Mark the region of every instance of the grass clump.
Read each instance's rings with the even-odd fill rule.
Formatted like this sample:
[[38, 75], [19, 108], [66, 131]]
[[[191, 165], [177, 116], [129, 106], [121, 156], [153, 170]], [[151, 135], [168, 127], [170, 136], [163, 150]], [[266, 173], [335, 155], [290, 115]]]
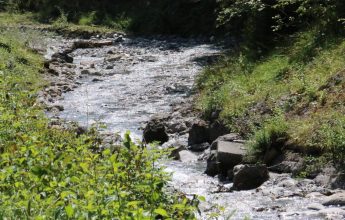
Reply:
[[166, 186], [169, 176], [157, 162], [162, 155], [161, 151], [154, 149], [150, 150], [133, 143], [127, 133], [122, 146], [117, 146], [97, 153], [94, 149], [100, 148], [97, 133], [92, 132], [79, 136], [74, 131], [55, 128], [49, 128], [48, 123], [40, 106], [36, 104], [36, 94], [43, 88], [44, 84], [39, 73], [43, 66], [43, 62], [40, 55], [34, 53], [25, 46], [31, 42], [27, 33], [14, 31], [1, 31], [0, 38], [0, 143], [0, 219], [155, 219], [160, 218], [183, 219], [195, 219], [194, 213], [198, 199], [190, 200], [182, 195], [178, 196], [167, 192]]
[[277, 115], [264, 122], [261, 128], [257, 129], [252, 138], [252, 142], [250, 144], [250, 154], [256, 158], [261, 158], [261, 160], [266, 160], [267, 163], [269, 159], [271, 158], [265, 158], [265, 153], [273, 151], [278, 153], [282, 152], [284, 145], [288, 138], [288, 126], [285, 121], [284, 116], [280, 115]]

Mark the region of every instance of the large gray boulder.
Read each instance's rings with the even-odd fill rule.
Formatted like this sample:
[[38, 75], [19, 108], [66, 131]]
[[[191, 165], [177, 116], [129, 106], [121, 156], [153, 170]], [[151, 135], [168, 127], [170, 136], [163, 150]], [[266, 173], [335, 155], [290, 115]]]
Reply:
[[227, 175], [228, 170], [232, 169], [235, 166], [241, 163], [245, 154], [246, 154], [246, 150], [244, 144], [235, 142], [222, 141], [218, 141], [217, 146], [217, 159], [219, 166], [219, 170], [221, 174], [226, 175]]
[[231, 189], [238, 190], [248, 190], [257, 188], [269, 179], [269, 174], [266, 165], [245, 165], [241, 164], [234, 167], [233, 172], [234, 177], [233, 178], [233, 188]]
[[246, 152], [245, 145], [244, 147], [243, 141], [239, 141], [239, 135], [235, 134], [226, 134], [228, 135], [221, 136], [215, 141], [212, 143], [209, 157], [207, 159], [207, 167], [205, 172], [207, 175], [214, 176], [220, 173], [224, 177], [228, 177], [229, 170], [232, 171], [233, 167], [241, 163]]

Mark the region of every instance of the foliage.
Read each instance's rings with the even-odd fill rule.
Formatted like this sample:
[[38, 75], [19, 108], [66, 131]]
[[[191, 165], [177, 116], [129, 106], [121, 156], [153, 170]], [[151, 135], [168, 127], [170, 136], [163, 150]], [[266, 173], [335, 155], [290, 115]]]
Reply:
[[68, 25], [68, 15], [62, 10], [64, 9], [59, 8], [60, 16], [52, 23], [53, 27], [58, 28], [66, 28]]
[[41, 34], [32, 35], [25, 32], [7, 31], [1, 31], [0, 40], [0, 87], [1, 91], [0, 100], [0, 219], [155, 219], [159, 218], [182, 219], [194, 219], [198, 197], [191, 200], [182, 195], [176, 195], [168, 191], [166, 186], [169, 176], [158, 163], [158, 158], [162, 157], [162, 151], [155, 149], [150, 149], [134, 144], [130, 139], [129, 134], [126, 135], [123, 144], [100, 152], [95, 151], [99, 146], [97, 132], [92, 132], [78, 137], [75, 131], [55, 128], [50, 128], [41, 108], [36, 103], [36, 93], [44, 87], [39, 72], [43, 65], [41, 57], [24, 46], [30, 44], [31, 37], [36, 38]]
[[250, 154], [255, 156], [256, 158], [260, 158], [262, 159], [265, 153], [273, 149], [274, 149], [278, 152], [281, 152], [283, 147], [285, 143], [288, 139], [288, 125], [286, 124], [284, 116], [278, 113], [277, 115], [264, 122], [261, 128], [258, 129], [254, 134], [250, 143], [249, 150]]
[[[287, 126], [286, 131], [289, 143], [293, 145], [302, 152], [333, 152], [335, 164], [341, 161], [345, 154], [342, 146], [344, 121], [342, 115], [345, 111], [343, 103], [345, 99], [344, 92], [344, 61], [345, 42], [343, 37], [336, 34], [320, 31], [317, 25], [307, 30], [302, 31], [290, 36], [283, 41], [273, 50], [268, 54], [259, 59], [254, 59], [241, 48], [229, 55], [232, 58], [227, 58], [215, 66], [207, 69], [200, 75], [197, 81], [197, 85], [201, 94], [198, 100], [198, 108], [204, 112], [205, 117], [210, 117], [212, 112], [220, 112], [220, 117], [232, 130], [248, 137], [255, 133], [253, 147], [261, 153], [271, 146], [272, 136], [276, 128], [279, 132], [282, 125]], [[278, 120], [277, 127], [271, 125], [276, 119], [275, 112], [279, 108], [284, 116], [283, 120]]]

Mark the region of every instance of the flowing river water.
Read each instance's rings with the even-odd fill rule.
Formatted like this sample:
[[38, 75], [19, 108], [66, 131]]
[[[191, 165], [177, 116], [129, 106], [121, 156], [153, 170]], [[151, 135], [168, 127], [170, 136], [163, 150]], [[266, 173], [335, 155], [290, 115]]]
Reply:
[[[219, 55], [223, 49], [214, 45], [205, 43], [199, 40], [184, 40], [175, 38], [163, 39], [125, 38], [119, 40], [112, 45], [95, 48], [76, 49], [68, 55], [74, 58], [72, 69], [77, 77], [77, 86], [65, 92], [55, 104], [63, 106], [63, 110], [53, 115], [68, 121], [75, 121], [85, 126], [89, 126], [95, 122], [105, 123], [108, 131], [120, 133], [130, 130], [133, 137], [141, 139], [142, 133], [141, 129], [151, 116], [158, 113], [169, 113], [172, 106], [187, 100], [192, 93], [195, 77], [213, 57]], [[243, 219], [247, 217], [254, 219], [341, 219], [345, 212], [342, 208], [335, 211], [327, 209], [320, 204], [327, 190], [316, 185], [313, 180], [299, 179], [292, 179], [289, 174], [270, 174], [270, 180], [257, 189], [248, 191], [218, 192], [220, 184], [216, 178], [207, 177], [204, 173], [206, 161], [191, 161], [187, 162], [171, 161], [165, 164], [168, 171], [173, 173], [171, 184], [174, 188], [189, 195], [194, 194], [203, 195], [207, 200], [200, 205], [201, 212], [199, 219], [206, 219], [211, 218], [213, 214], [218, 214], [220, 219]], [[74, 41], [60, 39], [51, 44], [46, 55], [47, 60], [54, 53]], [[230, 183], [221, 186], [226, 188], [232, 185]], [[181, 137], [182, 143], [186, 137]]]

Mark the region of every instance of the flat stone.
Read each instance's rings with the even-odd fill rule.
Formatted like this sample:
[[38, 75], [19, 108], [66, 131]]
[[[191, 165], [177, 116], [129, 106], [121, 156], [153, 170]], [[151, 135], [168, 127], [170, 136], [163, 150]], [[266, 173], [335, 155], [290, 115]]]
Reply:
[[323, 202], [322, 204], [326, 206], [345, 206], [345, 192], [339, 192], [341, 193], [337, 193], [327, 197], [326, 198]]
[[240, 143], [223, 141], [218, 141], [217, 146], [218, 150], [217, 151], [217, 161], [219, 165], [219, 171], [225, 175], [226, 175], [227, 171], [231, 169], [235, 166], [241, 163], [243, 159], [243, 157], [246, 153], [246, 150], [244, 145]]
[[179, 159], [182, 162], [188, 162], [197, 161], [198, 157], [194, 154], [191, 152], [187, 150], [183, 150], [178, 153]]

